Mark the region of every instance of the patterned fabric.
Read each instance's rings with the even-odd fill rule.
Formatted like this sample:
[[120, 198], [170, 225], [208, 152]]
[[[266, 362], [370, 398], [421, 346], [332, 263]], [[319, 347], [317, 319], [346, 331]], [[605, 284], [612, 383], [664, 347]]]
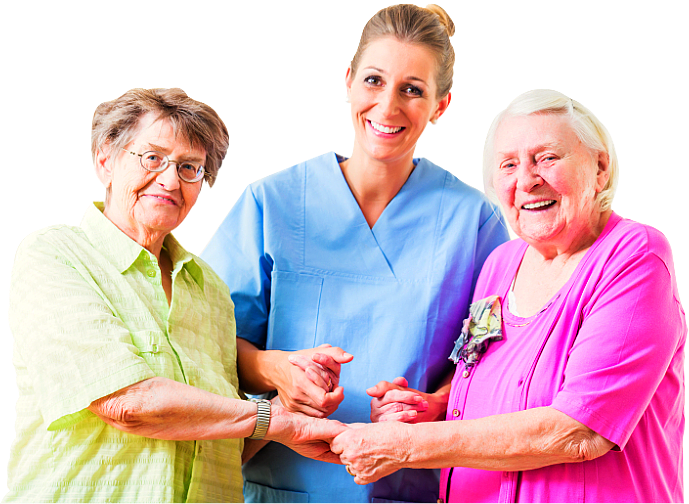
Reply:
[[482, 354], [486, 352], [491, 342], [502, 340], [502, 321], [500, 299], [494, 295], [474, 302], [470, 306], [470, 313], [468, 318], [464, 320], [461, 336], [456, 340], [454, 348], [449, 358], [455, 364], [462, 360], [465, 366], [465, 374], [469, 374], [471, 369], [478, 363]]
[[104, 423], [86, 409], [92, 401], [153, 376], [165, 377], [231, 398], [239, 398], [236, 370], [235, 324], [233, 308], [227, 287], [204, 262], [184, 250], [170, 234], [164, 243], [173, 263], [172, 303], [168, 306], [156, 257], [124, 234], [102, 214], [102, 205], [97, 203], [86, 214], [80, 228], [56, 225], [28, 236], [18, 250], [13, 270], [10, 298], [10, 324], [14, 339], [14, 358], [20, 395], [17, 407], [17, 436], [11, 452], [7, 501], [136, 502], [242, 501], [241, 439], [174, 442], [126, 434]]

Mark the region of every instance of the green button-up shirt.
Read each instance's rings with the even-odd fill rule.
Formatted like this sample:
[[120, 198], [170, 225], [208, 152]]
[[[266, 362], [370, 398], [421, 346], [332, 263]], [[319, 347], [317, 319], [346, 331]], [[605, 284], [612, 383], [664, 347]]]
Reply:
[[202, 441], [165, 441], [127, 434], [107, 425], [86, 408], [95, 400], [140, 381], [158, 375], [231, 398], [239, 398], [236, 365], [235, 318], [228, 288], [203, 261], [184, 250], [170, 234], [164, 243], [173, 263], [172, 302], [168, 306], [156, 257], [124, 234], [102, 214], [101, 203], [88, 209], [80, 227], [54, 226], [30, 235], [19, 247], [13, 268], [10, 298], [10, 323], [14, 341], [14, 359], [19, 390], [16, 432], [9, 465], [7, 501], [134, 502], [243, 501], [241, 467], [242, 439]]

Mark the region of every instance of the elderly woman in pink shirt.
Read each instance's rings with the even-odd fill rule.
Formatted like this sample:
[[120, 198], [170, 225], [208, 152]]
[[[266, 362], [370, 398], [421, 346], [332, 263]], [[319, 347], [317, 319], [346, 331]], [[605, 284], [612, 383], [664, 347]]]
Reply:
[[660, 231], [618, 216], [611, 208], [618, 170], [613, 144], [604, 126], [584, 106], [555, 91], [537, 90], [520, 95], [495, 119], [488, 135], [484, 156], [484, 180], [488, 194], [496, 196], [518, 238], [497, 248], [487, 260], [478, 279], [471, 310], [451, 357], [457, 365], [448, 402], [446, 422], [423, 422], [425, 405], [401, 377], [371, 389], [373, 421], [392, 420], [342, 432], [331, 445], [357, 483], [367, 484], [402, 467], [441, 468], [440, 501], [507, 502], [569, 501], [576, 502], [683, 502], [684, 350], [688, 325], [678, 295], [670, 246]]

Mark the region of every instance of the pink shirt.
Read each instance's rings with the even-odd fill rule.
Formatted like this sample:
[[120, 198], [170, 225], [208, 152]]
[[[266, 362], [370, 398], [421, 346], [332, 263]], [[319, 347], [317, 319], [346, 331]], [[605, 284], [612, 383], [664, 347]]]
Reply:
[[684, 348], [687, 331], [685, 316], [679, 300], [670, 246], [664, 236], [653, 228], [620, 218], [614, 212], [603, 232], [579, 264], [569, 280], [538, 314], [526, 319], [510, 314], [506, 296], [528, 245], [516, 239], [497, 248], [484, 264], [474, 294], [474, 300], [498, 294], [502, 303], [503, 341], [494, 341], [467, 377], [462, 361], [456, 366], [446, 420], [472, 419], [550, 405], [587, 426], [619, 446], [591, 462], [552, 465], [541, 469], [516, 472], [487, 471], [458, 467], [441, 471], [440, 498], [454, 502], [533, 502], [556, 501], [579, 502], [683, 502]]

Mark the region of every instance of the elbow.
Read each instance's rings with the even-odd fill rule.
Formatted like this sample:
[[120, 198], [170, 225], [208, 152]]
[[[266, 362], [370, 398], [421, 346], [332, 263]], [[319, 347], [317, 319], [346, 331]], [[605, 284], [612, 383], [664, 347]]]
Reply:
[[125, 393], [118, 392], [109, 395], [92, 402], [88, 409], [104, 421], [110, 425], [124, 431], [129, 432], [141, 424], [145, 413], [143, 402], [137, 398], [135, 394]]
[[575, 463], [593, 460], [607, 453], [614, 445], [614, 444], [592, 430], [586, 429], [589, 431], [580, 434], [569, 440], [566, 444], [564, 452], [565, 452], [566, 462]]

